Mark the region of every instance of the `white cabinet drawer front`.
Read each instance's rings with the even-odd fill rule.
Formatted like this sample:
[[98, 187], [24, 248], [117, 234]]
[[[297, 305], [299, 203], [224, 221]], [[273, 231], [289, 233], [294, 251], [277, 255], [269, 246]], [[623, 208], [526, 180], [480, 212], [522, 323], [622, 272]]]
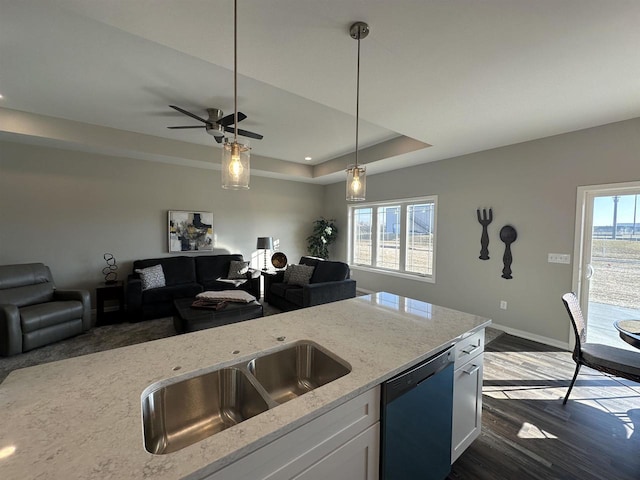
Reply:
[[468, 361], [484, 351], [485, 333], [484, 328], [482, 330], [473, 334], [457, 343], [455, 347], [455, 367], [456, 369], [467, 363]]
[[206, 480], [266, 480], [289, 479], [325, 457], [338, 447], [380, 420], [380, 387], [378, 386], [370, 390], [290, 432], [230, 465], [208, 476]]
[[483, 367], [483, 354], [480, 354], [454, 372], [453, 426], [452, 439], [452, 464], [460, 455], [479, 435], [481, 430]]

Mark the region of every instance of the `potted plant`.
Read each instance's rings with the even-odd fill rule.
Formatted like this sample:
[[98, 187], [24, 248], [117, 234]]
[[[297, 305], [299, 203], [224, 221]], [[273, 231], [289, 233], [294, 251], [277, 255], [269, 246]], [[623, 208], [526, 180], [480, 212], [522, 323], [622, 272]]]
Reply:
[[334, 219], [326, 219], [322, 217], [319, 219], [314, 221], [313, 234], [307, 237], [308, 245], [308, 252], [311, 256], [327, 259], [329, 255], [328, 246], [335, 241], [338, 231]]

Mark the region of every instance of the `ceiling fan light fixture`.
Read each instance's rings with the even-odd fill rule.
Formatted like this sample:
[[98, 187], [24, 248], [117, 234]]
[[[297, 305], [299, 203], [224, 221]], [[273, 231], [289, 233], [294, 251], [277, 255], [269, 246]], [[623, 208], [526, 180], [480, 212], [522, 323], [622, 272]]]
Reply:
[[358, 165], [359, 118], [359, 103], [360, 81], [360, 41], [368, 36], [370, 30], [368, 25], [363, 22], [355, 22], [350, 26], [349, 33], [352, 38], [358, 41], [357, 56], [357, 72], [356, 105], [355, 151], [355, 163], [347, 168], [346, 201], [364, 201], [366, 197], [366, 168], [362, 165]]

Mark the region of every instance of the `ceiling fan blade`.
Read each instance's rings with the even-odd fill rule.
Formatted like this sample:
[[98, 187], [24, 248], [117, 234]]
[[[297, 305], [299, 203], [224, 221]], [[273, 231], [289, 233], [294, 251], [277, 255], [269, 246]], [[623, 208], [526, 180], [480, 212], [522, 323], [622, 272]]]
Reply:
[[[263, 138], [263, 135], [256, 133], [248, 131], [242, 129], [238, 129], [236, 134], [250, 138], [257, 139], [259, 140]], [[236, 133], [234, 127], [225, 127], [225, 131], [232, 133]]]
[[214, 136], [214, 138], [218, 144], [222, 143], [225, 137], [223, 136]]
[[179, 112], [191, 117], [202, 122], [206, 124], [210, 123], [209, 121], [194, 114], [174, 105], [168, 105], [172, 108], [178, 111]]
[[201, 125], [203, 126], [176, 126], [166, 127], [169, 129], [190, 129], [197, 128], [199, 129], [206, 128], [206, 125]]
[[[219, 119], [217, 123], [223, 126], [227, 126], [231, 125], [235, 122], [234, 115], [235, 114], [231, 114]], [[238, 112], [238, 122], [239, 122], [247, 118], [247, 117], [244, 113], [240, 112]]]

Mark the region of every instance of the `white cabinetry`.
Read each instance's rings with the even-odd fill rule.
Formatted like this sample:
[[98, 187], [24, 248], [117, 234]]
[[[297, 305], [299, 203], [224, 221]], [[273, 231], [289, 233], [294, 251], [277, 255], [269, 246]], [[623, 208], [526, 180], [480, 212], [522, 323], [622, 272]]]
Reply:
[[242, 458], [234, 463], [206, 477], [207, 480], [282, 480], [286, 479], [313, 480], [378, 480], [379, 446], [379, 417], [380, 387], [378, 386], [343, 404]]
[[479, 435], [481, 430], [483, 369], [484, 329], [457, 343], [455, 349], [456, 353], [454, 379], [453, 420], [451, 463], [453, 463]]

